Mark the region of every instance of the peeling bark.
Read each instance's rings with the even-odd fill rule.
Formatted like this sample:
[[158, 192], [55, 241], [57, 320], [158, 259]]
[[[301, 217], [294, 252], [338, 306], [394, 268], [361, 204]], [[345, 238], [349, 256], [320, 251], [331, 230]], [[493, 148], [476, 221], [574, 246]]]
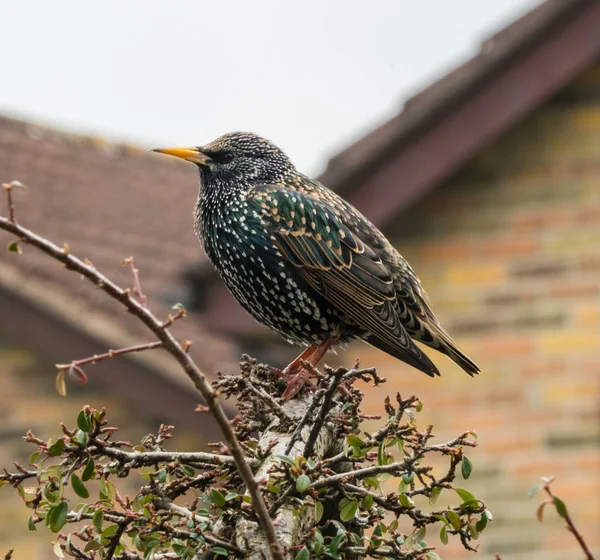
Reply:
[[[285, 504], [278, 510], [273, 519], [276, 533], [284, 549], [298, 544], [303, 535], [316, 524], [314, 507], [308, 507], [298, 515], [297, 506]], [[258, 523], [245, 517], [240, 517], [235, 526], [235, 543], [240, 549], [248, 551], [248, 559], [253, 560], [262, 560], [271, 558], [266, 539]], [[277, 442], [270, 450], [268, 455], [256, 473], [256, 480], [267, 480], [270, 469], [280, 461], [274, 456], [286, 454], [286, 449], [291, 439], [291, 432], [282, 432], [280, 419], [275, 419], [260, 437], [259, 447], [266, 454], [273, 442]], [[343, 447], [343, 442], [336, 440], [334, 426], [329, 422], [325, 422], [317, 437], [311, 457], [315, 461], [339, 453]], [[298, 423], [305, 413], [314, 395], [308, 395], [307, 397], [295, 399], [283, 405], [284, 411]], [[303, 429], [300, 436], [287, 455], [293, 459], [302, 455], [312, 427], [311, 421]], [[287, 553], [286, 558], [293, 559], [296, 553]]]

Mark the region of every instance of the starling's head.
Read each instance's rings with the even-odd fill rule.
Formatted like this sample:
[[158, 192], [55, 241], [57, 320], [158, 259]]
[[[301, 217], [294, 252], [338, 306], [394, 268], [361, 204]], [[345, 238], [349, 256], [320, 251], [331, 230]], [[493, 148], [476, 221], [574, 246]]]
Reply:
[[295, 168], [285, 153], [271, 142], [255, 134], [246, 132], [234, 132], [226, 134], [203, 146], [188, 148], [177, 148], [157, 149], [153, 151], [175, 156], [194, 163], [198, 166], [205, 183], [216, 181], [223, 183], [247, 184], [275, 182], [287, 175], [294, 172]]

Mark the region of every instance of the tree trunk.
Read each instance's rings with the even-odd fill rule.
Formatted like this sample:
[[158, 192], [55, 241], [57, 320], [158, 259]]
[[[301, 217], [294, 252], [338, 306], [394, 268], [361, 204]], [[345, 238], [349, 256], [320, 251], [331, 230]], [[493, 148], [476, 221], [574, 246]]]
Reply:
[[[291, 432], [282, 433], [280, 419], [275, 419], [260, 437], [259, 447], [266, 454], [273, 442], [277, 442], [270, 450], [268, 455], [256, 474], [257, 480], [267, 480], [271, 467], [280, 462], [276, 455], [286, 455], [293, 459], [302, 455], [312, 427], [312, 421], [306, 424], [290, 452], [285, 453], [292, 436]], [[285, 504], [277, 512], [273, 520], [277, 534], [284, 549], [298, 544], [305, 533], [316, 525], [316, 512], [314, 507], [307, 507], [298, 515], [298, 505]], [[235, 543], [241, 549], [247, 551], [249, 560], [263, 560], [271, 557], [267, 543], [257, 522], [240, 516], [235, 529]], [[326, 421], [317, 436], [311, 458], [316, 461], [341, 452], [344, 442], [336, 440], [334, 426]], [[294, 419], [293, 425], [297, 424], [305, 414], [313, 395], [296, 399], [282, 405], [283, 410]], [[293, 559], [295, 554], [289, 553], [286, 558]]]

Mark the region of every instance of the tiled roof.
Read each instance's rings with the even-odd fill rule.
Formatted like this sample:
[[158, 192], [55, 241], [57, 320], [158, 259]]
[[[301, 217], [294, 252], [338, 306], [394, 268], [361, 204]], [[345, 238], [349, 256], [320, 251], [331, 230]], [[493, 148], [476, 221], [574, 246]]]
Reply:
[[[21, 224], [47, 237], [58, 244], [67, 243], [75, 255], [89, 258], [96, 267], [122, 286], [131, 286], [131, 272], [120, 264], [123, 258], [133, 255], [140, 270], [142, 287], [149, 299], [149, 307], [165, 318], [170, 311], [170, 303], [185, 300], [186, 292], [182, 274], [192, 263], [201, 261], [204, 257], [192, 230], [192, 209], [197, 194], [198, 176], [192, 166], [124, 145], [115, 145], [100, 139], [67, 134], [7, 118], [0, 118], [0, 181], [20, 180], [28, 189], [16, 192], [17, 217]], [[0, 267], [12, 269], [47, 289], [48, 295], [65, 293], [89, 305], [92, 310], [102, 312], [137, 338], [145, 338], [145, 329], [100, 291], [39, 252], [25, 246], [21, 257], [7, 252], [0, 252]], [[210, 328], [191, 316], [173, 327], [176, 336], [194, 341], [193, 352], [202, 368], [209, 374], [220, 368], [232, 368], [237, 360], [236, 350], [231, 343], [210, 333]], [[9, 235], [0, 231], [0, 242], [6, 246]], [[0, 209], [6, 203], [0, 199]]]

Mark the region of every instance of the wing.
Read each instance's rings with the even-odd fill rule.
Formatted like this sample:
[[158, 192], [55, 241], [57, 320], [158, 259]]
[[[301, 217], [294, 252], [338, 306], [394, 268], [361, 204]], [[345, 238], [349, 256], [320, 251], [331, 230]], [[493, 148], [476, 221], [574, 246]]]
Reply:
[[287, 261], [297, 268], [302, 278], [345, 316], [354, 323], [370, 333], [365, 339], [370, 343], [408, 363], [430, 375], [435, 375], [438, 371], [424, 353], [413, 343], [400, 321], [396, 291], [391, 274], [375, 251], [361, 240], [356, 232], [341, 221], [332, 207], [315, 196], [278, 185], [266, 185], [254, 188], [246, 195], [249, 206], [260, 215], [274, 243]]

